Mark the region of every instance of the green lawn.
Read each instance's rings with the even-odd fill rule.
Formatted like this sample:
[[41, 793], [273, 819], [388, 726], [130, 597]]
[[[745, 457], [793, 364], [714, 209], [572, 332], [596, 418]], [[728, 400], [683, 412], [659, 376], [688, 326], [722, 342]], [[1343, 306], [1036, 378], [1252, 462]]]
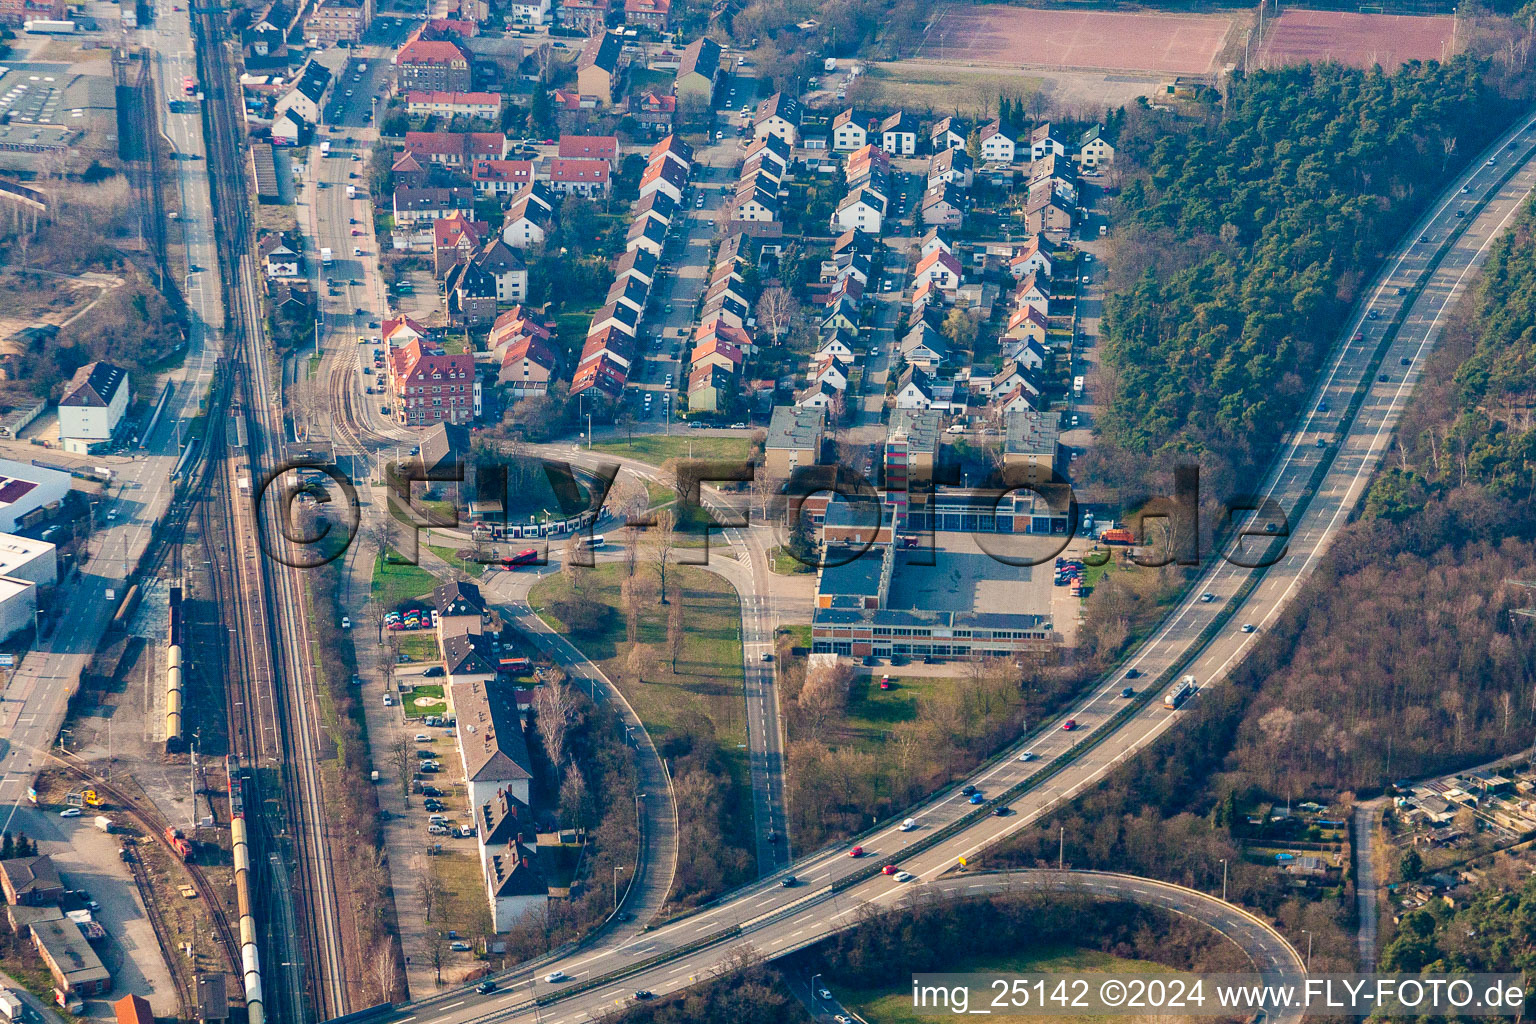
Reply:
[[437, 584], [437, 579], [420, 566], [398, 562], [399, 556], [393, 549], [388, 549], [386, 556], [375, 560], [371, 592], [373, 598], [391, 609], [431, 591]]
[[458, 555], [458, 549], [453, 547], [430, 544], [426, 546], [436, 557], [474, 577], [480, 576], [486, 568], [485, 563], [479, 562], [472, 559], [461, 560]]
[[[1122, 958], [1093, 950], [1059, 946], [1046, 946], [1010, 954], [984, 953], [969, 956], [958, 956], [944, 969], [946, 973], [1074, 973], [1161, 974], [1174, 973], [1174, 969], [1155, 962]], [[841, 1002], [867, 1020], [888, 1024], [931, 1024], [936, 1019], [931, 1012], [922, 1015], [914, 1011], [912, 990], [910, 981], [882, 990], [860, 990], [843, 988], [833, 979], [826, 984]], [[1008, 1021], [1034, 1024], [1085, 1024], [1089, 1022], [1120, 1020], [1124, 1017], [1085, 1015], [1009, 1015]], [[972, 1006], [976, 1005], [974, 988]]]
[[[444, 905], [436, 910], [429, 923], [439, 931], [456, 930], [460, 935], [473, 938], [490, 933], [492, 923], [479, 861], [473, 841], [443, 839], [439, 837], [427, 837], [442, 842], [445, 853], [427, 858], [431, 869], [443, 888], [446, 898]], [[450, 954], [453, 963], [466, 954]]]
[[769, 566], [771, 571], [777, 574], [786, 575], [806, 574], [816, 572], [815, 568], [798, 559], [794, 558], [784, 547], [779, 546], [772, 549], [769, 555]]
[[[669, 600], [684, 602], [686, 628], [683, 651], [674, 674], [666, 650], [666, 607], [653, 597], [640, 617], [639, 642], [650, 653], [650, 665], [641, 681], [632, 679], [627, 670], [629, 646], [619, 594], [624, 569], [621, 563], [609, 563], [582, 570], [592, 599], [612, 609], [595, 633], [570, 632], [552, 611], [550, 605], [569, 597], [570, 587], [562, 575], [554, 574], [534, 585], [528, 597], [532, 608], [553, 628], [565, 635], [620, 687], [649, 732], [659, 741], [686, 716], [699, 713], [711, 722], [732, 781], [732, 791], [744, 800], [750, 791], [744, 712], [739, 600], [733, 588], [716, 575], [698, 567], [674, 566], [668, 577]], [[751, 848], [750, 833], [725, 837], [734, 846]], [[751, 815], [735, 815], [742, 829], [751, 830]]]
[[419, 683], [406, 694], [402, 695], [403, 709], [407, 718], [419, 718], [443, 713], [447, 709], [443, 685], [434, 683]]
[[717, 436], [701, 436], [646, 434], [635, 436], [631, 442], [623, 440], [599, 442], [593, 445], [594, 450], [616, 454], [658, 466], [674, 458], [690, 458], [723, 461], [745, 461], [750, 453], [750, 441], [745, 437]]
[[409, 634], [401, 633], [399, 643], [400, 653], [417, 662], [437, 660], [439, 652], [435, 637], [432, 633], [423, 631]]
[[884, 691], [879, 688], [881, 673], [856, 678], [851, 688], [844, 734], [863, 747], [877, 750], [888, 731], [895, 725], [916, 719], [920, 704], [940, 687], [954, 685], [954, 681], [938, 677], [892, 677], [892, 688]]

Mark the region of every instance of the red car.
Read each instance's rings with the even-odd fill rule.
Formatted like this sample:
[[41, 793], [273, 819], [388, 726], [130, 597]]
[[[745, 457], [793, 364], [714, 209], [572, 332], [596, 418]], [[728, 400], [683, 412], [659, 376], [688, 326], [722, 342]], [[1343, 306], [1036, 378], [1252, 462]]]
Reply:
[[1077, 727], [1076, 719], [1069, 719], [1064, 722], [1062, 727], [1064, 731], [1074, 731]]
[[849, 855], [851, 857], [857, 858], [862, 856], [864, 852], [862, 846], [855, 846], [850, 849]]
[[895, 866], [896, 865], [888, 864], [882, 868], [882, 874], [887, 875], [894, 875], [897, 870]]

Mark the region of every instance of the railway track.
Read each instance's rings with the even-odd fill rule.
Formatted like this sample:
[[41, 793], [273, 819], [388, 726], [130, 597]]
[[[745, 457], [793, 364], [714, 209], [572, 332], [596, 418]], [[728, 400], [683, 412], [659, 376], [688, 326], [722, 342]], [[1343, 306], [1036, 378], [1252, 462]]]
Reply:
[[[214, 558], [216, 592], [237, 623], [230, 663], [246, 686], [239, 711], [231, 710], [231, 736], [245, 759], [279, 768], [301, 899], [301, 951], [288, 950], [280, 960], [308, 967], [304, 983], [315, 1014], [323, 1019], [347, 1013], [346, 960], [340, 925], [340, 901], [329, 853], [323, 786], [316, 757], [320, 724], [312, 662], [305, 650], [303, 589], [292, 566], [283, 562], [291, 547], [267, 515], [259, 518], [252, 498], [281, 453], [280, 389], [274, 385], [261, 327], [263, 319], [255, 265], [249, 194], [242, 161], [243, 127], [231, 100], [234, 94], [221, 8], [193, 8], [199, 71], [205, 86], [204, 112], [212, 199], [226, 281], [237, 415], [243, 416], [246, 444], [239, 459], [220, 446], [223, 523], [205, 521], [229, 541], [225, 559]], [[293, 1002], [280, 1014], [296, 1024], [307, 1014]], [[238, 481], [244, 469], [250, 490], [243, 492]], [[270, 710], [272, 728], [269, 734], [262, 707]]]

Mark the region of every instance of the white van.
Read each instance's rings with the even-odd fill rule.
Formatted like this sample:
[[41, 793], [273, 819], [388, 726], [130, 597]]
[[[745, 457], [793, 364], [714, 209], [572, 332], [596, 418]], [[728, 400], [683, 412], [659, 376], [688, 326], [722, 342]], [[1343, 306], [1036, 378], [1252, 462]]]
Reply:
[[605, 544], [605, 536], [601, 534], [594, 534], [588, 542], [592, 548], [602, 548]]

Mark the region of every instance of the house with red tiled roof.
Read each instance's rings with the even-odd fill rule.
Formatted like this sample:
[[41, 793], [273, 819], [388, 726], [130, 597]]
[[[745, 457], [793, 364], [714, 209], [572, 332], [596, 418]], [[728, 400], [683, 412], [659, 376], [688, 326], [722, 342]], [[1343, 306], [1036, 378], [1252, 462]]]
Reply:
[[506, 138], [498, 132], [441, 132], [407, 131], [404, 142], [405, 150], [424, 163], [437, 164], [456, 169], [467, 169], [476, 159], [502, 159], [506, 152]]
[[389, 363], [389, 392], [394, 402], [396, 422], [403, 426], [426, 426], [438, 423], [461, 425], [472, 421], [478, 401], [478, 392], [473, 356], [467, 353], [448, 355], [438, 346], [418, 338], [393, 351]]
[[561, 194], [574, 194], [588, 197], [607, 196], [610, 186], [611, 166], [607, 160], [553, 157], [550, 162], [548, 180], [552, 190]]
[[612, 0], [562, 0], [556, 12], [556, 17], [560, 24], [589, 35], [602, 31], [605, 26]]
[[574, 376], [569, 393], [573, 396], [593, 391], [606, 395], [611, 399], [616, 399], [621, 395], [627, 379], [627, 373], [605, 353], [599, 353], [595, 358], [579, 366]]
[[446, 90], [411, 90], [406, 95], [408, 114], [412, 116], [442, 116], [450, 118], [460, 116], [489, 121], [495, 121], [500, 117], [503, 99], [499, 93], [489, 92], [465, 92]]
[[484, 194], [513, 194], [535, 180], [536, 166], [532, 160], [475, 160], [471, 170], [471, 184], [475, 191]]
[[428, 179], [428, 172], [416, 155], [408, 150], [404, 150], [396, 159], [391, 168], [391, 175], [397, 188], [420, 188], [425, 186]]
[[585, 95], [578, 91], [555, 89], [552, 94], [555, 103], [562, 109], [573, 112], [596, 109], [605, 102], [595, 95]]
[[671, 131], [673, 124], [677, 100], [676, 96], [660, 94], [653, 90], [647, 90], [637, 95], [631, 95], [628, 99], [628, 112], [644, 127], [653, 131]]
[[429, 328], [407, 316], [401, 315], [383, 320], [380, 337], [385, 344], [392, 347], [400, 347], [414, 340], [428, 338], [432, 333]]
[[625, 0], [624, 9], [624, 21], [627, 26], [635, 28], [643, 28], [658, 32], [668, 31], [670, 20], [671, 0]]
[[562, 135], [558, 141], [557, 157], [571, 159], [575, 158], [604, 160], [612, 164], [618, 161], [618, 140], [616, 136]]
[[434, 273], [440, 279], [446, 275], [451, 268], [468, 260], [480, 246], [490, 228], [482, 222], [472, 221], [456, 213], [452, 216], [433, 222], [433, 241]]
[[472, 85], [470, 59], [457, 44], [447, 40], [416, 39], [407, 43], [396, 52], [395, 63], [398, 91], [426, 90], [469, 91]]

